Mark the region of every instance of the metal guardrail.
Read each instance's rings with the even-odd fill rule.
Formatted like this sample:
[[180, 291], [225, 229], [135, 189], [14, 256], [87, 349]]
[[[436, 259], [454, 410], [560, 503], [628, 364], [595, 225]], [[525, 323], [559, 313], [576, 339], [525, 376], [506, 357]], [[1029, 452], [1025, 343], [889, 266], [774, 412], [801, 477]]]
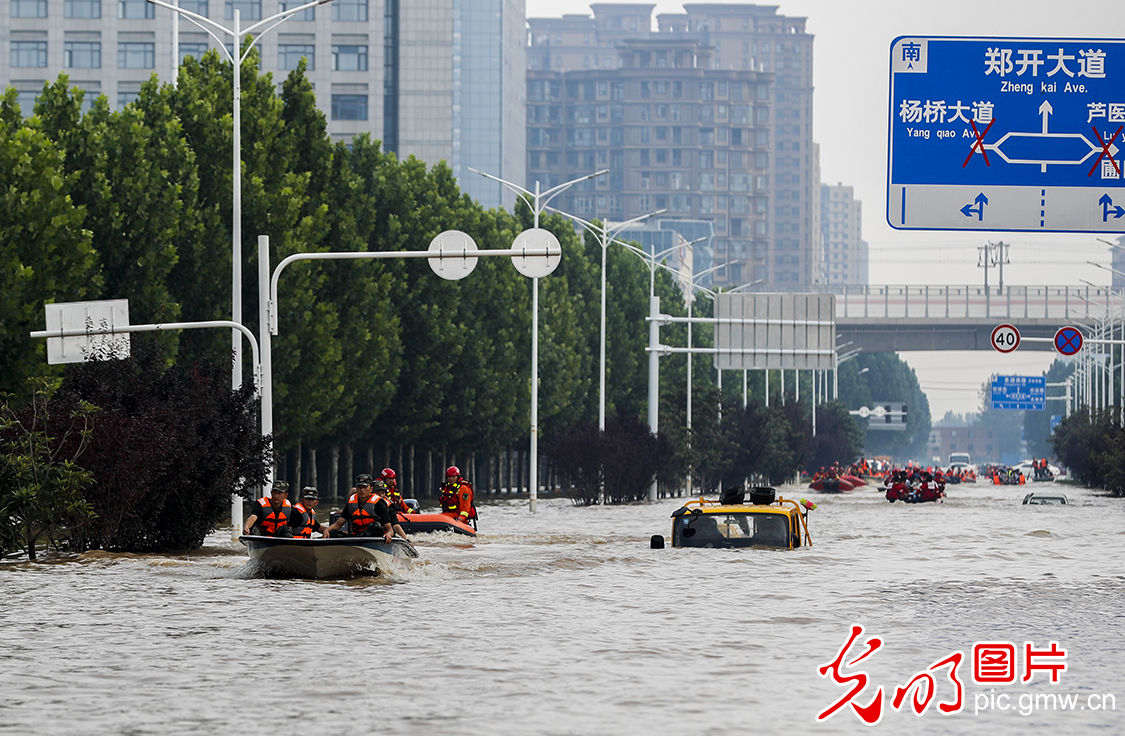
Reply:
[[977, 286], [860, 285], [822, 288], [819, 292], [836, 294], [836, 321], [904, 319], [991, 320], [1099, 320], [1125, 310], [1125, 289], [1088, 286], [1006, 286], [1002, 288]]

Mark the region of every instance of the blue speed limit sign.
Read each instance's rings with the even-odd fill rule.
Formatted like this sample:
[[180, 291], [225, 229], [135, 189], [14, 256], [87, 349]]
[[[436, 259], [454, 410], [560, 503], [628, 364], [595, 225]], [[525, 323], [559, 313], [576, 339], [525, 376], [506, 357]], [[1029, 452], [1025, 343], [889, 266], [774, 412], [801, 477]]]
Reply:
[[993, 329], [991, 336], [991, 342], [994, 349], [1002, 353], [1009, 353], [1014, 351], [1020, 345], [1020, 334], [1018, 330], [1015, 326], [1008, 324], [1002, 324]]

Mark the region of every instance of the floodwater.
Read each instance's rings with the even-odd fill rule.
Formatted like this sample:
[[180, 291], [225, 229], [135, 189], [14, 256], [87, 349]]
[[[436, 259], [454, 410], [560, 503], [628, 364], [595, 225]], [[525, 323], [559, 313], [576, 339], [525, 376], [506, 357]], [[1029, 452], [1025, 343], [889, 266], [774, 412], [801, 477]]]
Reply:
[[[536, 515], [514, 499], [483, 505], [478, 539], [417, 535], [421, 560], [386, 577], [340, 581], [266, 580], [249, 577], [244, 548], [216, 532], [203, 550], [187, 555], [141, 556], [94, 553], [43, 563], [0, 564], [0, 734], [367, 734], [743, 734], [859, 733], [870, 730], [847, 705], [822, 723], [816, 717], [850, 690], [817, 672], [836, 658], [854, 623], [865, 627], [846, 659], [860, 658], [869, 637], [879, 636], [883, 646], [840, 674], [869, 677], [855, 702], [865, 704], [884, 688], [881, 732], [932, 734], [1125, 732], [1125, 513], [1125, 503], [1077, 487], [1056, 485], [1076, 503], [1062, 507], [1020, 505], [1029, 487], [952, 486], [945, 504], [888, 504], [872, 489], [836, 496], [783, 487], [782, 495], [807, 495], [821, 505], [809, 515], [815, 546], [795, 551], [649, 549], [650, 534], [667, 533], [678, 499], [625, 507], [575, 508], [567, 500], [541, 500]], [[922, 716], [890, 706], [894, 690], [957, 650], [965, 655], [957, 674], [963, 687], [961, 712], [940, 713], [937, 704], [955, 700], [956, 686], [936, 669], [934, 698]], [[973, 681], [971, 649], [976, 642], [1014, 642], [1016, 683], [986, 686]], [[1053, 640], [1066, 655], [1058, 684], [1045, 669], [1023, 683], [1024, 643], [1045, 651]], [[1060, 662], [1060, 657], [1033, 655], [1036, 665]]]

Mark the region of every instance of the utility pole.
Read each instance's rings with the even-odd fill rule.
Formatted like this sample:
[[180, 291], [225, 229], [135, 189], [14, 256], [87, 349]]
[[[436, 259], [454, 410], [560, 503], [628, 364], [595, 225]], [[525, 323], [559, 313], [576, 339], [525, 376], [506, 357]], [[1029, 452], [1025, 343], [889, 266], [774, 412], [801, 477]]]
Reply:
[[978, 267], [984, 267], [984, 289], [986, 300], [986, 318], [990, 317], [990, 291], [988, 281], [988, 270], [991, 263], [990, 252], [993, 244], [989, 243], [984, 246], [978, 247]]
[[992, 258], [992, 264], [998, 266], [999, 270], [999, 284], [998, 293], [1003, 293], [1003, 265], [1010, 262], [1008, 256], [1008, 251], [1009, 245], [1001, 241], [992, 246], [995, 250], [995, 254]]

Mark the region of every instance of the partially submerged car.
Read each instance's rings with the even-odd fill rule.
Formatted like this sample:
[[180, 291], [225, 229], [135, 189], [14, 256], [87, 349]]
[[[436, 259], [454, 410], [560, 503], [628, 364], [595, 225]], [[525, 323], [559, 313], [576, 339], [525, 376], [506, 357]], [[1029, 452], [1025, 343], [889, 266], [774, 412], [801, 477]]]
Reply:
[[[671, 545], [675, 547], [730, 548], [761, 547], [792, 549], [813, 544], [807, 526], [807, 513], [817, 505], [804, 499], [798, 501], [777, 497], [774, 488], [759, 487], [751, 489], [749, 503], [745, 502], [745, 494], [741, 489], [724, 493], [719, 500], [701, 498], [689, 501], [672, 513]], [[665, 540], [662, 535], [653, 535], [649, 546], [658, 549], [664, 547]]]
[[1067, 505], [1070, 503], [1066, 495], [1061, 493], [1053, 493], [1034, 492], [1026, 494], [1023, 500], [1023, 505]]

